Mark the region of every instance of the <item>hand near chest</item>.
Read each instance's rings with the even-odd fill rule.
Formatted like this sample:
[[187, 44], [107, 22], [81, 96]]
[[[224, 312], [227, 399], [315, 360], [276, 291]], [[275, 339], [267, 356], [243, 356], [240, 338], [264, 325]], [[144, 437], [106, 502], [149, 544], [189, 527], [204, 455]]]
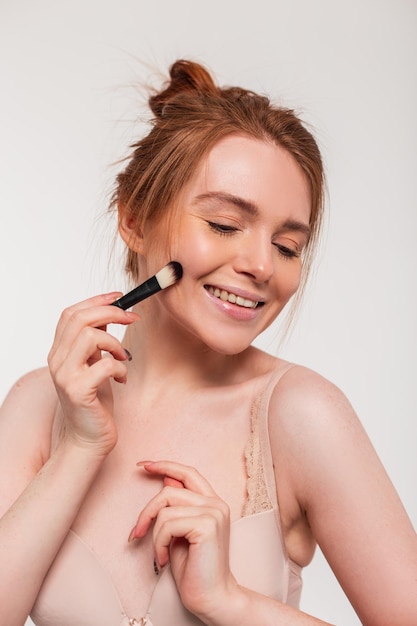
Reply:
[[205, 478], [196, 469], [177, 463], [165, 461], [140, 463], [146, 472], [156, 475], [164, 476], [164, 485], [158, 493], [143, 509], [130, 535], [130, 540], [139, 539], [152, 532], [156, 566], [161, 569], [169, 562], [179, 592], [183, 603], [190, 611], [199, 616], [207, 614], [217, 605], [230, 596], [230, 592], [237, 584], [230, 570], [229, 561], [230, 513], [227, 504], [218, 496]]

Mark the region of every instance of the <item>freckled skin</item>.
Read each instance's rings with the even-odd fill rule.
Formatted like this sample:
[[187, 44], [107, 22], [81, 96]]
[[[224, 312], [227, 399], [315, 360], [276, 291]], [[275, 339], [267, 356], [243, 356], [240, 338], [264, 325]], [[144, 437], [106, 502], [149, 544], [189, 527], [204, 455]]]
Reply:
[[[179, 261], [184, 267], [184, 276], [175, 287], [167, 291], [162, 300], [150, 302], [147, 311], [162, 325], [169, 315], [172, 323], [187, 331], [211, 349], [226, 354], [240, 353], [274, 320], [297, 289], [300, 281], [301, 257], [287, 258], [279, 252], [279, 245], [300, 251], [306, 242], [305, 234], [289, 230], [282, 232], [282, 225], [289, 220], [309, 225], [310, 202], [307, 184], [299, 166], [285, 150], [272, 144], [243, 137], [231, 136], [218, 143], [203, 162], [181, 198], [179, 221], [172, 244], [171, 258]], [[265, 301], [263, 305], [250, 312], [243, 310], [232, 312], [236, 305], [217, 306], [204, 288], [207, 284], [220, 287]], [[204, 195], [216, 192], [242, 199], [256, 206], [257, 215], [253, 216], [231, 203], [219, 198], [199, 199]], [[150, 276], [166, 259], [154, 259], [147, 255], [145, 272]], [[214, 222], [221, 224], [228, 232], [217, 232], [209, 225]], [[235, 322], [241, 318], [241, 325]]]
[[[59, 319], [48, 359], [48, 367], [28, 376], [11, 391], [0, 410], [0, 624], [23, 625], [44, 586], [48, 611], [59, 619], [53, 563], [73, 529], [92, 558], [97, 557], [105, 583], [99, 601], [93, 603], [93, 618], [72, 616], [72, 622], [119, 622], [121, 605], [129, 622], [183, 623], [172, 616], [171, 603], [157, 603], [168, 612], [167, 619], [156, 619], [153, 602], [158, 566], [170, 565], [161, 582], [171, 575], [181, 603], [203, 623], [219, 626], [325, 625], [322, 621], [239, 583], [228, 559], [232, 522], [239, 521], [248, 499], [248, 470], [245, 457], [262, 390], [268, 391], [268, 407], [259, 404], [264, 415], [274, 477], [264, 476], [275, 487], [279, 510], [277, 535], [286, 557], [303, 568], [310, 562], [317, 542], [362, 623], [368, 626], [417, 625], [417, 536], [403, 507], [349, 402], [334, 385], [309, 369], [290, 364], [251, 345], [252, 341], [274, 320], [299, 286], [304, 247], [309, 237], [310, 197], [304, 174], [289, 153], [270, 142], [234, 135], [217, 143], [197, 168], [174, 207], [163, 207], [172, 219], [136, 231], [121, 205], [119, 231], [130, 251], [131, 266], [136, 272], [136, 253], [141, 278], [153, 276], [172, 259], [181, 262], [185, 274], [179, 282], [135, 307], [135, 314], [110, 306], [121, 293], [97, 295], [66, 308]], [[102, 584], [85, 569], [59, 567], [63, 590], [70, 589], [69, 609], [86, 610], [90, 582], [97, 591]], [[289, 599], [291, 585], [280, 567], [267, 576], [274, 589], [273, 596]], [[273, 559], [277, 553], [258, 526], [245, 543], [256, 552], [254, 538], [264, 539]], [[216, 296], [218, 291], [259, 303], [250, 309]], [[114, 619], [107, 610], [108, 576], [117, 594]], [[269, 569], [258, 553], [248, 560], [254, 576]], [[113, 324], [127, 328], [122, 342], [107, 329]], [[171, 86], [181, 91], [184, 87], [178, 75]], [[74, 586], [80, 589], [83, 599], [77, 603]], [[170, 102], [171, 88], [159, 96]], [[186, 61], [177, 64], [188, 74]]]

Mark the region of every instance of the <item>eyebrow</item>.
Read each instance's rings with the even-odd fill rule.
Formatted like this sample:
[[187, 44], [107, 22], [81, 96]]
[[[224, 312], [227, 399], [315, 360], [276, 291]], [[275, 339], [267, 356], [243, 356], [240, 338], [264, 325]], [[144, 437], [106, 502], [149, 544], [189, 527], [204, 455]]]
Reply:
[[231, 194], [223, 192], [216, 192], [214, 191], [201, 194], [196, 197], [197, 201], [214, 199], [226, 204], [231, 204], [241, 209], [246, 213], [254, 217], [258, 216], [259, 212], [258, 207], [253, 203], [238, 196]]
[[[235, 195], [223, 192], [216, 192], [214, 191], [201, 194], [196, 197], [197, 202], [214, 199], [226, 204], [231, 204], [242, 210], [249, 215], [256, 218], [259, 214], [259, 210], [256, 204], [252, 202]], [[287, 219], [282, 225], [279, 230], [282, 231], [293, 231], [300, 232], [306, 236], [308, 240], [312, 232], [311, 231], [310, 227], [306, 224], [297, 220]]]

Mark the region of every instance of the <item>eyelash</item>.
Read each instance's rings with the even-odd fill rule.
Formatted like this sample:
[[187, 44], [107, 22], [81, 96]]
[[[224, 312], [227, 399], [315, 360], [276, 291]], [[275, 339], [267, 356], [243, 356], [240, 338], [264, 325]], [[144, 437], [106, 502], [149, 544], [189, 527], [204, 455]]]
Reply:
[[[235, 227], [214, 222], [208, 221], [208, 225], [213, 231], [222, 236], [230, 236], [234, 234], [238, 229]], [[295, 258], [299, 258], [300, 254], [298, 251], [294, 250], [280, 244], [274, 244], [274, 245], [278, 252], [285, 260], [289, 260]]]
[[298, 258], [300, 255], [298, 251], [294, 250], [291, 249], [285, 246], [283, 246], [279, 244], [274, 244], [276, 247], [279, 253], [285, 260], [289, 260], [294, 258]]
[[211, 229], [217, 233], [223, 236], [226, 236], [231, 235], [238, 230], [237, 228], [232, 226], [221, 224], [214, 222], [208, 221], [208, 224]]

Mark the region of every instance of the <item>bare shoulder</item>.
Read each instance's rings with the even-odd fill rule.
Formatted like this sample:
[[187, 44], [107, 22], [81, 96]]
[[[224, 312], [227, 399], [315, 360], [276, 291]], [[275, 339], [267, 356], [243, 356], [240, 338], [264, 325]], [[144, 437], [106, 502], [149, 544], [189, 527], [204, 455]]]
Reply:
[[45, 441], [45, 446], [49, 441], [49, 436], [57, 405], [57, 396], [48, 368], [44, 367], [28, 372], [16, 381], [5, 398], [0, 408], [0, 439], [11, 443], [19, 441], [21, 446], [32, 443]]
[[[303, 528], [304, 536], [306, 527], [319, 545], [363, 623], [370, 624], [417, 624], [417, 597], [413, 591], [417, 577], [417, 537], [401, 501], [359, 419], [346, 396], [337, 386], [318, 374], [306, 368], [296, 366], [289, 369], [278, 382], [271, 397], [269, 418], [271, 446], [276, 472], [278, 494], [284, 505], [284, 519], [289, 527]], [[369, 600], [379, 596], [378, 604]]]
[[357, 430], [365, 434], [361, 424], [350, 402], [342, 390], [333, 383], [313, 370], [298, 365], [294, 365], [288, 369], [280, 379], [272, 393], [270, 404], [270, 426], [273, 433], [277, 427], [282, 433], [282, 428], [288, 435], [292, 433], [302, 440], [311, 437], [315, 431], [319, 437], [327, 437], [341, 429], [344, 433], [348, 429]]
[[[298, 528], [298, 534], [310, 539], [311, 547], [311, 512], [319, 503], [319, 488], [323, 487], [330, 476], [343, 480], [346, 468], [355, 463], [349, 448], [354, 449], [357, 445], [352, 441], [361, 442], [360, 446], [368, 449], [371, 445], [367, 436], [356, 414], [347, 398], [340, 388], [324, 377], [311, 369], [298, 365], [284, 364], [284, 374], [279, 378], [271, 394], [268, 419], [271, 449], [275, 470], [277, 489], [284, 526], [290, 529]], [[311, 550], [305, 549], [306, 554], [294, 559], [305, 564], [311, 557]], [[338, 471], [338, 462], [344, 458], [345, 466]], [[327, 488], [325, 493], [330, 494], [333, 489]], [[313, 533], [316, 542], [319, 538]], [[323, 501], [323, 507], [328, 504]]]
[[3, 403], [2, 410], [16, 403], [18, 405], [22, 402], [38, 403], [50, 405], [56, 403], [57, 399], [55, 389], [49, 371], [47, 367], [43, 367], [31, 371], [25, 374], [17, 380], [10, 390]]
[[24, 375], [13, 385], [0, 408], [0, 517], [11, 505], [49, 458], [52, 428], [58, 402], [54, 387], [47, 368], [42, 368], [30, 372]]
[[269, 420], [272, 450], [281, 457], [284, 455], [287, 461], [287, 467], [292, 468], [291, 477], [296, 483], [298, 498], [309, 498], [320, 481], [326, 476], [330, 469], [335, 473], [340, 466], [341, 477], [343, 481], [343, 470], [358, 463], [365, 464], [376, 456], [375, 452], [362, 424], [350, 402], [342, 390], [329, 380], [310, 369], [297, 365], [290, 368], [280, 379], [271, 396]]

